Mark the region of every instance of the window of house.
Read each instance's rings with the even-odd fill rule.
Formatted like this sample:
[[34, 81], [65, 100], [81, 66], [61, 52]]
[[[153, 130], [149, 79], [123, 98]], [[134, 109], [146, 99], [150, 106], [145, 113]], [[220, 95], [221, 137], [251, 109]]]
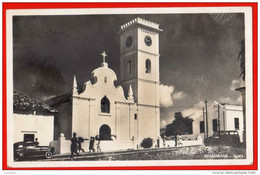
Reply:
[[204, 133], [205, 131], [204, 121], [200, 121], [200, 133]]
[[216, 132], [217, 130], [217, 119], [214, 119], [212, 120], [213, 124], [213, 132]]
[[145, 73], [151, 73], [151, 61], [148, 59], [146, 59], [145, 66], [146, 66], [145, 69]]
[[104, 82], [107, 83], [107, 77], [105, 76], [104, 78]]
[[101, 113], [110, 113], [110, 103], [109, 99], [105, 96], [101, 99]]
[[193, 121], [190, 121], [192, 122], [187, 123], [185, 131], [185, 134], [193, 134]]
[[134, 119], [137, 120], [137, 114], [134, 114]]
[[234, 120], [235, 130], [239, 130], [239, 118], [234, 118]]
[[131, 63], [132, 65], [131, 61], [128, 61], [127, 66], [128, 74], [131, 74], [131, 68], [132, 67]]

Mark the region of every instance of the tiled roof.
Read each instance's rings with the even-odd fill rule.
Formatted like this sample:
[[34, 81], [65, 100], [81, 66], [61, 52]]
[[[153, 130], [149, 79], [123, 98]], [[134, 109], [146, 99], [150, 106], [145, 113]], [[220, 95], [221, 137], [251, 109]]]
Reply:
[[36, 112], [36, 115], [47, 115], [49, 114], [58, 112], [57, 110], [52, 108], [48, 105], [44, 103], [37, 100], [33, 99], [30, 97], [17, 91], [13, 91], [13, 107], [14, 113], [25, 114], [32, 114]]

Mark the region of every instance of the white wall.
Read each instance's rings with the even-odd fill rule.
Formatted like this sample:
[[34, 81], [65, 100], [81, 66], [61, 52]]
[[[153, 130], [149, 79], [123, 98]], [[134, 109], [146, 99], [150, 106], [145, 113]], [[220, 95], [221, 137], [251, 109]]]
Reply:
[[[80, 94], [73, 94], [72, 119], [72, 131], [77, 133], [78, 137], [82, 137], [88, 139], [97, 135], [99, 135], [99, 131], [102, 125], [108, 125], [111, 130], [111, 135], [116, 135], [117, 139], [123, 141], [130, 141], [134, 133], [134, 115], [136, 112], [136, 106], [133, 100], [128, 100], [125, 98], [123, 90], [121, 86], [115, 87], [114, 82], [117, 78], [115, 73], [106, 64], [98, 68], [93, 71], [93, 76], [96, 76], [97, 82], [93, 84], [90, 82], [86, 82], [84, 91]], [[105, 96], [110, 100], [110, 113], [101, 113], [101, 99]], [[107, 82], [104, 81], [105, 76], [107, 78]]]
[[[100, 141], [100, 146], [101, 152], [119, 151], [121, 150], [134, 149], [135, 145], [133, 141]], [[70, 153], [71, 140], [65, 140], [64, 138], [56, 141], [52, 141], [51, 144], [55, 149], [55, 154], [59, 154]], [[84, 152], [89, 152], [89, 140], [87, 140], [82, 143], [82, 148], [86, 151]], [[96, 140], [94, 143], [94, 147], [97, 152], [97, 145], [98, 141]]]
[[226, 118], [225, 126], [226, 130], [235, 130], [235, 121], [234, 123], [235, 118], [238, 118], [239, 120], [239, 130], [236, 130], [239, 132], [240, 138], [241, 143], [243, 139], [243, 116], [242, 107], [238, 107], [236, 108], [229, 108], [227, 109], [225, 114]]
[[13, 114], [14, 120], [14, 143], [17, 142], [23, 141], [24, 135], [25, 134], [34, 134], [36, 139], [37, 137], [38, 139], [39, 145], [44, 146], [48, 146], [51, 141], [53, 141], [54, 133], [54, 116], [48, 116], [36, 115], [28, 114], [30, 115], [18, 114]]
[[159, 109], [155, 109], [157, 108], [150, 106], [146, 106], [140, 105], [138, 106], [137, 121], [137, 138], [139, 143], [145, 138], [149, 137], [153, 139], [153, 141], [156, 141], [159, 136], [159, 124]]
[[[243, 125], [243, 115], [242, 106], [232, 105], [225, 105], [222, 107], [220, 107], [220, 130], [235, 130], [235, 127], [234, 118], [239, 118], [239, 130], [237, 130], [240, 136], [240, 140], [242, 141]], [[213, 125], [212, 120], [214, 119], [218, 119], [218, 113], [217, 108], [211, 112], [208, 113], [208, 134], [210, 137], [214, 133], [213, 130]], [[200, 133], [200, 127], [199, 122], [204, 120], [202, 116], [193, 121], [193, 134], [187, 137], [190, 138], [195, 138], [197, 134], [204, 138], [204, 133]], [[205, 133], [206, 131], [206, 120], [205, 122]]]

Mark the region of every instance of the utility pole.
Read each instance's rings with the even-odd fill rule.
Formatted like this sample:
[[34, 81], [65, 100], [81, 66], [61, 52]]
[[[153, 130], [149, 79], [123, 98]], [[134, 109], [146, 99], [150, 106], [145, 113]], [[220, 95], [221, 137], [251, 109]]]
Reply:
[[226, 130], [225, 127], [225, 113], [223, 109], [223, 130], [225, 131]]
[[208, 102], [206, 98], [205, 101], [204, 100], [205, 104], [206, 120], [206, 137], [208, 137], [208, 119], [207, 106], [207, 102]]
[[[220, 131], [220, 105], [222, 107], [224, 106], [219, 103], [215, 101], [213, 102], [216, 103], [218, 108], [218, 124], [217, 122], [218, 127], [218, 131]], [[224, 116], [223, 114], [223, 127], [225, 131], [225, 127], [224, 124], [225, 126]], [[224, 115], [224, 110], [223, 113]]]
[[218, 103], [218, 131], [220, 131], [220, 105]]
[[204, 129], [203, 127], [204, 131], [204, 138], [206, 138], [206, 133], [205, 130], [206, 132], [205, 125], [206, 127], [205, 120], [205, 116], [204, 112], [205, 114], [204, 108], [203, 106], [203, 119]]

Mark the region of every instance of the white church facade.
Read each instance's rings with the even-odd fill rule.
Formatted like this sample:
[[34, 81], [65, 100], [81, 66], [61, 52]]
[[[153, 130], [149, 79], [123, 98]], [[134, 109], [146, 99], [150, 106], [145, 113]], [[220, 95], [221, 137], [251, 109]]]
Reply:
[[130, 85], [129, 87], [129, 91], [127, 99], [125, 98], [124, 93], [122, 87], [115, 87], [114, 82], [117, 78], [115, 73], [109, 68], [107, 63], [103, 61], [102, 66], [93, 71], [93, 75], [96, 81], [93, 84], [89, 81], [85, 83], [83, 88], [83, 92], [79, 94], [77, 90], [77, 86], [74, 78], [74, 86], [72, 100], [72, 132], [76, 132], [80, 136], [84, 138], [88, 138], [98, 136], [102, 140], [111, 140], [113, 135], [117, 140], [131, 140], [132, 136], [137, 136], [137, 119], [135, 119], [136, 109], [136, 104], [134, 103], [133, 94]]
[[[69, 140], [73, 132], [76, 132], [78, 136], [88, 139], [91, 137], [98, 137], [101, 141], [101, 147], [105, 147], [104, 142], [106, 146], [112, 147], [116, 145], [117, 149], [134, 149], [140, 147], [140, 144], [143, 139], [149, 137], [153, 139], [154, 143], [153, 147], [158, 146], [157, 140], [160, 136], [160, 116], [159, 93], [159, 34], [162, 31], [158, 24], [139, 18], [137, 18], [123, 25], [118, 33], [120, 36], [120, 86], [115, 87], [114, 83], [117, 79], [117, 76], [113, 70], [109, 68], [108, 59], [116, 59], [111, 56], [107, 57], [104, 51], [102, 54], [103, 60], [100, 66], [92, 72], [92, 81], [87, 81], [82, 87], [78, 87], [75, 76], [74, 79], [72, 93], [66, 96], [67, 100], [63, 100], [59, 99], [71, 109], [66, 111], [67, 114], [63, 116], [62, 111], [56, 118], [56, 137], [61, 134], [60, 140], [64, 139], [64, 146], [59, 145], [58, 149], [60, 153], [69, 151]], [[60, 111], [66, 107], [52, 103]], [[83, 147], [88, 147], [87, 141], [83, 143]], [[54, 142], [52, 144], [57, 146], [58, 144]]]

